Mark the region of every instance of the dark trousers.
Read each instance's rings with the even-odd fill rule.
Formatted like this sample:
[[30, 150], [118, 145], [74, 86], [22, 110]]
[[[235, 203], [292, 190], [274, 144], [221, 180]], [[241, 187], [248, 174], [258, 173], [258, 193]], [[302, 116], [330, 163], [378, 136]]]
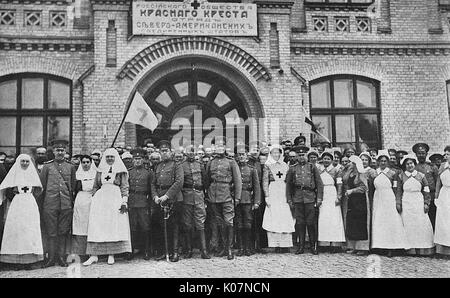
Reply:
[[[169, 218], [167, 221], [167, 223], [168, 251], [173, 252], [179, 248], [179, 232], [182, 225], [181, 225], [183, 206], [183, 202], [177, 202], [173, 203]], [[157, 249], [159, 254], [165, 251], [164, 221], [164, 211], [160, 206], [154, 205], [152, 208], [151, 233], [152, 237], [152, 243], [153, 249]]]
[[[428, 215], [432, 224], [433, 230], [433, 232], [435, 228], [436, 212], [436, 206], [434, 202], [434, 198], [433, 200], [431, 200], [429, 207]], [[430, 193], [432, 197], [433, 198], [435, 194], [434, 192], [432, 193]]]
[[263, 218], [265, 209], [265, 203], [261, 203], [261, 204], [258, 209], [254, 210], [253, 213], [253, 220], [252, 231], [251, 235], [254, 246], [256, 249], [265, 248], [268, 246], [267, 233], [262, 227]]

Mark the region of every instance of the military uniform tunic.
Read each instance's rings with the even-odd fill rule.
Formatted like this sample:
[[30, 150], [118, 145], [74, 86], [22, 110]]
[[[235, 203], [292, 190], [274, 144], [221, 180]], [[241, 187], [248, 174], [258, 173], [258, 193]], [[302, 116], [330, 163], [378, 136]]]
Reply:
[[[182, 225], [182, 216], [183, 198], [181, 191], [184, 179], [183, 174], [183, 170], [181, 166], [171, 159], [163, 160], [155, 166], [155, 173], [151, 189], [152, 196], [153, 200], [156, 196], [160, 197], [164, 195], [168, 195], [168, 203], [172, 205], [172, 212], [169, 218], [169, 227], [178, 230], [178, 227]], [[151, 214], [152, 219], [152, 239], [154, 247], [161, 252], [164, 248], [164, 215], [161, 207], [155, 204]]]
[[149, 205], [149, 197], [151, 194], [151, 185], [153, 178], [153, 173], [149, 171], [143, 166], [139, 167], [134, 167], [129, 170], [129, 195], [128, 202], [130, 223], [130, 227], [131, 231], [137, 231], [139, 226], [144, 232], [150, 230]]
[[434, 165], [428, 162], [424, 162], [426, 163], [418, 163], [416, 166], [415, 170], [425, 175], [426, 180], [427, 180], [430, 192], [431, 202], [429, 208], [429, 210], [428, 215], [431, 221], [433, 228], [435, 227], [436, 211], [436, 207], [434, 203], [435, 198], [436, 194], [436, 183], [438, 179], [439, 173], [439, 172], [438, 168]]
[[242, 186], [241, 199], [239, 204], [236, 208], [236, 219], [235, 217], [236, 224], [238, 229], [244, 228], [251, 229], [253, 220], [252, 207], [255, 204], [259, 205], [261, 201], [260, 181], [257, 170], [253, 167], [249, 166], [248, 163], [239, 163], [239, 167], [241, 174], [242, 182]]
[[204, 230], [204, 225], [206, 217], [205, 200], [205, 189], [206, 173], [203, 165], [199, 161], [193, 160], [194, 161], [185, 160], [181, 165], [184, 175], [184, 181], [182, 191], [184, 207], [183, 208], [183, 224], [187, 230], [192, 229], [193, 225], [198, 230]]
[[223, 220], [226, 226], [233, 226], [234, 210], [234, 204], [237, 204], [240, 200], [241, 196], [242, 184], [241, 174], [237, 163], [232, 159], [225, 156], [220, 156], [218, 155], [209, 162], [208, 161], [206, 173], [208, 178], [208, 199], [215, 215], [217, 221]]
[[63, 160], [63, 161], [52, 160], [52, 161], [45, 163], [40, 174], [40, 178], [43, 186], [44, 199], [43, 206], [43, 212], [46, 232], [50, 237], [54, 237], [58, 235], [65, 235], [69, 233], [72, 225], [72, 212], [74, 196], [74, 191], [76, 180], [76, 170], [73, 165]]
[[298, 163], [290, 167], [286, 175], [286, 194], [288, 203], [293, 204], [294, 210], [294, 216], [298, 224], [307, 224], [309, 225], [314, 224], [315, 216], [314, 204], [317, 202], [322, 202], [323, 198], [323, 185], [318, 168], [310, 163], [302, 164]]

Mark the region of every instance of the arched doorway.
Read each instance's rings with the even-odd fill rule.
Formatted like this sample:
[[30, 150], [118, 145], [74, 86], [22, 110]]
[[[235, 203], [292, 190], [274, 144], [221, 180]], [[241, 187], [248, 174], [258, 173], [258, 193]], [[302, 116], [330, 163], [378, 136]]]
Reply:
[[[223, 125], [224, 132], [234, 130], [234, 138], [239, 138], [238, 127], [242, 128], [242, 120], [244, 121], [250, 116], [245, 107], [245, 99], [238, 87], [227, 78], [213, 71], [202, 69], [197, 69], [193, 67], [167, 74], [160, 79], [147, 89], [143, 96], [158, 119], [159, 125], [153, 132], [141, 126], [136, 126], [137, 145], [143, 145], [150, 140], [155, 143], [162, 139], [170, 139], [180, 132], [182, 123], [189, 123], [192, 137], [190, 142], [198, 144], [214, 129], [209, 126], [205, 127], [205, 120], [208, 124], [212, 118], [218, 119]], [[248, 141], [248, 126], [245, 131], [246, 136], [244, 141]]]

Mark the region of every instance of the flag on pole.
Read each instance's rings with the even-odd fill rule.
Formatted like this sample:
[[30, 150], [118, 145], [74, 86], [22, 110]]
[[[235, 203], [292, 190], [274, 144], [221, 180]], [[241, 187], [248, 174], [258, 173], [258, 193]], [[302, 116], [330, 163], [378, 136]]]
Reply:
[[316, 134], [322, 137], [327, 142], [331, 144], [331, 141], [317, 129], [316, 125], [313, 122], [309, 116], [308, 113], [304, 107], [302, 105], [303, 110], [305, 114], [305, 123], [306, 123], [311, 126], [311, 131]]
[[156, 117], [152, 111], [139, 92], [136, 92], [134, 97], [130, 105], [129, 109], [125, 118], [125, 122], [129, 122], [143, 126], [153, 131], [157, 127], [158, 121]]

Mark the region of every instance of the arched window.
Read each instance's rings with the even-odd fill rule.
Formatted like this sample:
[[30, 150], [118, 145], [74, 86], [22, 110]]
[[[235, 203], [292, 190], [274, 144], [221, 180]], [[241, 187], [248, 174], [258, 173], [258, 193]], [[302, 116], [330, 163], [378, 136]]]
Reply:
[[32, 152], [29, 150], [39, 146], [46, 145], [54, 139], [65, 139], [71, 142], [71, 109], [72, 87], [70, 81], [57, 77], [49, 75], [25, 73], [25, 74], [6, 76], [0, 78], [0, 150], [9, 154], [17, 154], [23, 152]]
[[[340, 146], [347, 143], [351, 143], [359, 150], [361, 145], [364, 143], [370, 147], [381, 148], [380, 123], [380, 101], [379, 82], [366, 77], [346, 75], [336, 75], [322, 78], [312, 81], [310, 85], [310, 98], [311, 116], [313, 121], [320, 131], [331, 140], [334, 146]], [[314, 146], [321, 141], [318, 137], [313, 136], [312, 143]]]

